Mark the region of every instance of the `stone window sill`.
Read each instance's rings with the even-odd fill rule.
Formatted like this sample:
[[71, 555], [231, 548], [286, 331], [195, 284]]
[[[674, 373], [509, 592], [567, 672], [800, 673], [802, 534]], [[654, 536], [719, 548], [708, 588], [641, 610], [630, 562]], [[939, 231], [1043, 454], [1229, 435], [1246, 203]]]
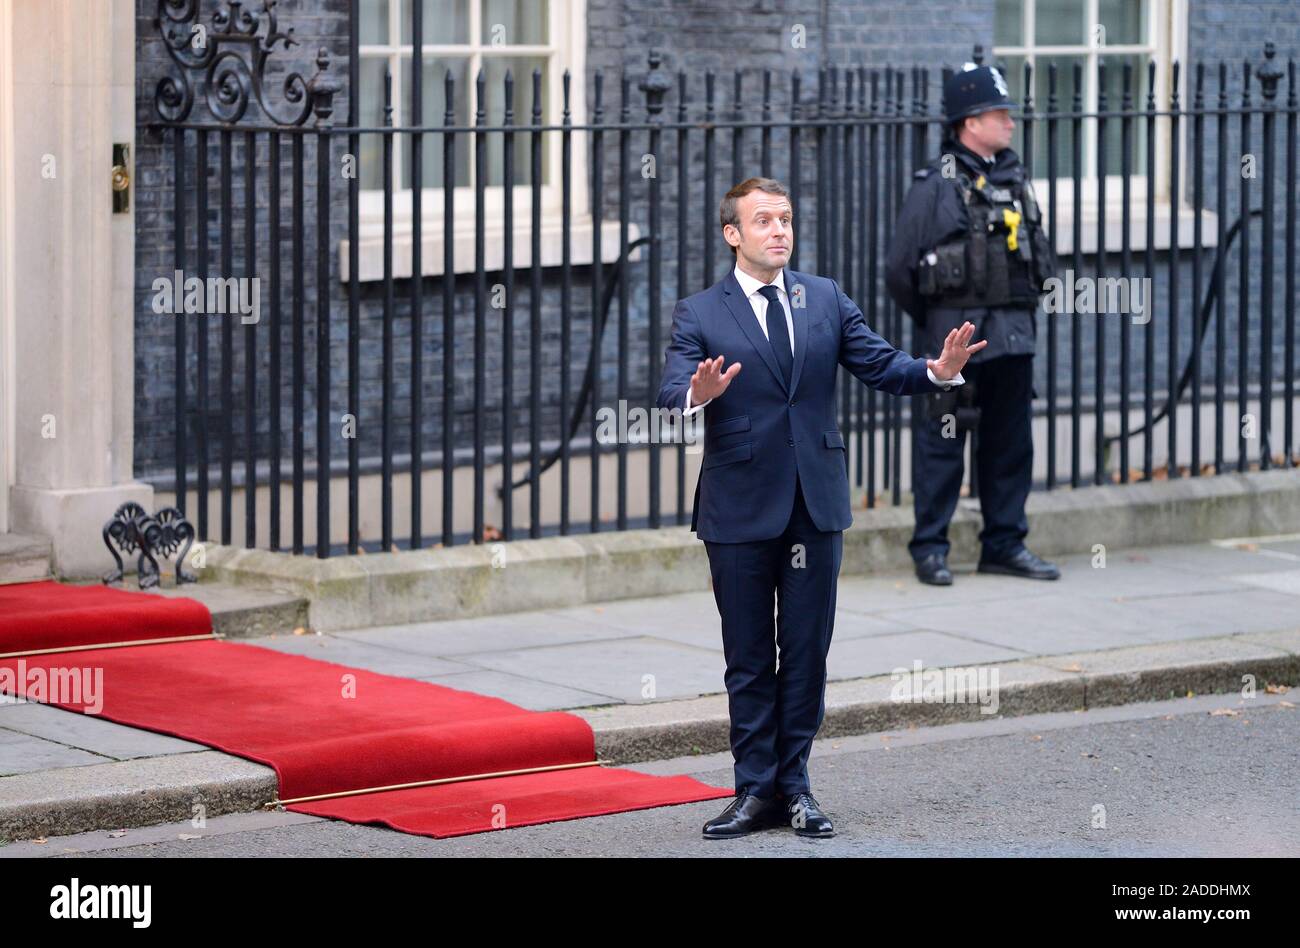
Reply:
[[[363, 220], [359, 240], [358, 257], [361, 282], [380, 281], [384, 276], [383, 258], [384, 240], [382, 223]], [[424, 223], [422, 238], [421, 271], [424, 276], [441, 276], [444, 272], [445, 233], [441, 221], [431, 220]], [[574, 266], [590, 265], [593, 261], [595, 223], [590, 216], [570, 219], [570, 263]], [[465, 221], [457, 220], [453, 235], [453, 269], [455, 273], [473, 273], [476, 269], [474, 224], [472, 217]], [[562, 265], [562, 217], [557, 213], [542, 216], [540, 247], [542, 268]], [[407, 279], [411, 277], [412, 239], [409, 221], [394, 223], [393, 240], [393, 279]], [[504, 260], [505, 232], [503, 222], [496, 218], [485, 223], [484, 269], [488, 272], [501, 271]], [[516, 269], [531, 268], [532, 235], [526, 217], [513, 233], [513, 264]], [[601, 263], [613, 263], [620, 254], [619, 222], [601, 221]], [[350, 241], [344, 238], [339, 244], [339, 271], [342, 282], [350, 281], [349, 259]], [[629, 223], [629, 243], [639, 238], [641, 229]], [[630, 261], [642, 260], [640, 247], [630, 253]]]

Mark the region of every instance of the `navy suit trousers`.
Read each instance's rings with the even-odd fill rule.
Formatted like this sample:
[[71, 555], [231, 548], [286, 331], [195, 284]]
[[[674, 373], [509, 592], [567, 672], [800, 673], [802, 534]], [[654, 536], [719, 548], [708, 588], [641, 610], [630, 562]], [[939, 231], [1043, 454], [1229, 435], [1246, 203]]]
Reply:
[[810, 791], [807, 764], [814, 737], [823, 720], [825, 708], [826, 662], [834, 624], [837, 580], [842, 558], [842, 531], [819, 531], [810, 517], [797, 479], [794, 504], [785, 532], [772, 539], [733, 543], [706, 542], [715, 598], [721, 618], [736, 794], [747, 791], [764, 799]]

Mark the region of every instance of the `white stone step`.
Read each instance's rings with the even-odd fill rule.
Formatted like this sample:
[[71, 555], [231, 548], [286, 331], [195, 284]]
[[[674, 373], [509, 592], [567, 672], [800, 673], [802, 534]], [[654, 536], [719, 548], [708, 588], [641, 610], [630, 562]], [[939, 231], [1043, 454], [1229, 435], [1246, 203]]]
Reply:
[[52, 549], [49, 538], [28, 536], [10, 533], [0, 533], [0, 585], [37, 581], [51, 578], [50, 562]]

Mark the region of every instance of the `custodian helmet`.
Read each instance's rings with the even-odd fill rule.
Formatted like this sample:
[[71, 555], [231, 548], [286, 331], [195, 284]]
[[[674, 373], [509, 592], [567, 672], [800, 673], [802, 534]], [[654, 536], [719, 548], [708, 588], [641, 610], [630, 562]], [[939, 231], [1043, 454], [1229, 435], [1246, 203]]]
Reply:
[[953, 73], [944, 85], [943, 100], [946, 122], [950, 125], [966, 117], [997, 109], [1015, 109], [1017, 104], [1009, 99], [1007, 85], [1001, 73], [996, 67], [976, 66], [972, 63], [966, 63], [961, 70]]

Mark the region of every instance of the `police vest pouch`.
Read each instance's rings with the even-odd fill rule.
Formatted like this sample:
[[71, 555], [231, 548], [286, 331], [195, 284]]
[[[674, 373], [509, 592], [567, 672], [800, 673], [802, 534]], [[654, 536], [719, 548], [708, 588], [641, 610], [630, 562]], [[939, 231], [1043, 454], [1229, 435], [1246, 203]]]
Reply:
[[1049, 239], [1041, 228], [1036, 227], [1031, 230], [1033, 243], [1033, 255], [1032, 266], [1035, 280], [1038, 287], [1046, 293], [1046, 284], [1048, 280], [1056, 277], [1058, 273], [1058, 265], [1054, 249]]
[[930, 251], [918, 263], [918, 292], [925, 297], [933, 297], [939, 293], [937, 272], [938, 262], [936, 252]]
[[936, 297], [945, 295], [953, 291], [965, 288], [968, 276], [966, 246], [965, 241], [956, 241], [937, 247], [923, 258], [918, 266], [919, 290], [923, 296]]
[[1042, 226], [1041, 210], [1031, 181], [1026, 179], [1023, 183], [1023, 191], [1025, 217], [1031, 237], [1032, 251], [1031, 265], [1034, 279], [1038, 287], [1045, 290], [1046, 281], [1058, 275], [1058, 264], [1054, 248]]
[[977, 226], [972, 231], [966, 245], [970, 277], [966, 297], [978, 300], [984, 298], [987, 291], [989, 278], [987, 233], [984, 229]]

